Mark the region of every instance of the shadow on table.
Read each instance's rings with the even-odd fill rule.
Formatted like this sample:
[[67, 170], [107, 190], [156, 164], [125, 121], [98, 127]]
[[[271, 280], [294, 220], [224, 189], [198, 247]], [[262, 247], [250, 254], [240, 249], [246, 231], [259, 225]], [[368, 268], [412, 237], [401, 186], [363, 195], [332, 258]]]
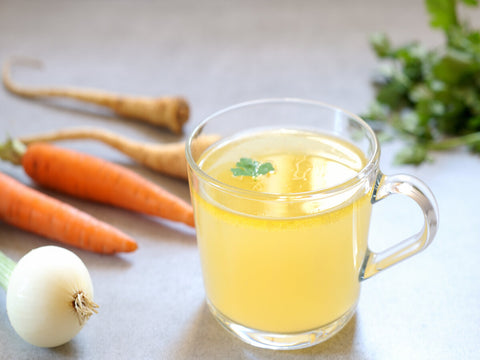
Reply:
[[184, 343], [181, 347], [182, 350], [178, 353], [176, 358], [181, 359], [249, 359], [253, 360], [268, 359], [298, 359], [309, 358], [322, 355], [322, 359], [337, 359], [340, 355], [349, 358], [355, 358], [355, 335], [357, 328], [357, 316], [355, 315], [349, 322], [342, 331], [324, 343], [306, 349], [287, 351], [275, 351], [255, 348], [235, 338], [226, 331], [214, 318], [209, 311], [207, 305], [203, 304], [198, 310], [197, 315], [190, 328], [185, 334]]

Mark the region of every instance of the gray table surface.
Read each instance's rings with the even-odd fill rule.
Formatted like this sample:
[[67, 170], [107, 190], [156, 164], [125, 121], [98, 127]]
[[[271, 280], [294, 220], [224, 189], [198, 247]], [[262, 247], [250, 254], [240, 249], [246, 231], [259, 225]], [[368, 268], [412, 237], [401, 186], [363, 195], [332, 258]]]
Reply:
[[[0, 60], [3, 64], [11, 55], [33, 56], [45, 62], [43, 70], [16, 68], [13, 76], [21, 83], [73, 85], [133, 94], [156, 95], [181, 94], [189, 100], [193, 113], [185, 128], [185, 134], [210, 113], [237, 102], [259, 98], [288, 96], [320, 100], [357, 112], [363, 112], [374, 95], [368, 81], [378, 63], [368, 45], [367, 38], [374, 31], [387, 31], [396, 43], [418, 39], [432, 46], [441, 43], [441, 35], [430, 31], [422, 1], [359, 1], [263, 1], [255, 0], [233, 1], [36, 1], [2, 0], [0, 4]], [[278, 352], [253, 348], [227, 334], [212, 317], [206, 307], [194, 231], [167, 222], [47, 192], [127, 232], [137, 239], [140, 247], [136, 253], [106, 257], [74, 249], [90, 270], [100, 311], [70, 343], [54, 349], [36, 348], [22, 341], [14, 332], [7, 319], [4, 294], [0, 294], [0, 359], [372, 359], [480, 359], [480, 220], [478, 216], [480, 159], [461, 150], [449, 153], [435, 154], [434, 162], [417, 167], [391, 165], [397, 144], [383, 147], [381, 164], [385, 173], [407, 172], [423, 179], [437, 196], [441, 215], [440, 229], [434, 243], [424, 252], [364, 282], [357, 313], [343, 331], [324, 344], [306, 350]], [[0, 138], [76, 126], [100, 126], [141, 141], [170, 142], [184, 138], [135, 122], [118, 119], [105, 110], [68, 101], [30, 101], [16, 97], [0, 88]], [[382, 248], [414, 232], [421, 225], [419, 211], [409, 200], [394, 197], [375, 206], [372, 219], [371, 247]], [[116, 151], [93, 141], [69, 141], [61, 145], [100, 156], [133, 169], [185, 199], [190, 198], [186, 183], [157, 174], [134, 163]], [[0, 223], [0, 249], [16, 260], [32, 248], [52, 242]], [[0, 162], [0, 170], [27, 184], [35, 186], [20, 169]]]

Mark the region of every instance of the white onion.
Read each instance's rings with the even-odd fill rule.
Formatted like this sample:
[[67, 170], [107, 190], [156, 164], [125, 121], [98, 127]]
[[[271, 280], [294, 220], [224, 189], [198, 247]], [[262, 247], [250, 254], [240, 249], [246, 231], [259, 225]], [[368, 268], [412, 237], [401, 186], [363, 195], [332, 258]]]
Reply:
[[11, 324], [20, 337], [31, 344], [41, 347], [53, 347], [61, 345], [71, 340], [82, 328], [85, 322], [96, 310], [97, 305], [93, 301], [93, 287], [88, 270], [80, 258], [70, 251], [56, 246], [45, 246], [33, 250], [26, 254], [15, 266], [8, 283], [6, 304], [8, 316]]

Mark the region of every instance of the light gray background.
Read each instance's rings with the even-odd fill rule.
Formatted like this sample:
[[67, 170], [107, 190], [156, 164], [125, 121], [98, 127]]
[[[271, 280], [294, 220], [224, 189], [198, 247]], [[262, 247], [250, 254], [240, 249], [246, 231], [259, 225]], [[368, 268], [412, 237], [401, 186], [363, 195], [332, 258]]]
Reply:
[[[361, 1], [263, 1], [255, 0], [233, 1], [34, 1], [0, 0], [0, 59], [2, 63], [13, 55], [33, 56], [45, 62], [44, 69], [15, 68], [14, 77], [21, 83], [83, 86], [133, 94], [154, 95], [180, 94], [189, 99], [193, 114], [185, 129], [186, 134], [206, 116], [228, 105], [256, 98], [289, 96], [320, 100], [357, 112], [365, 111], [373, 95], [368, 81], [378, 63], [368, 45], [367, 36], [375, 31], [387, 31], [397, 45], [416, 38], [432, 46], [441, 43], [441, 35], [430, 31], [422, 1], [365, 0]], [[480, 359], [480, 219], [478, 215], [480, 159], [461, 150], [452, 153], [435, 155], [435, 162], [417, 167], [391, 165], [396, 144], [383, 147], [382, 166], [385, 173], [407, 172], [422, 178], [436, 194], [441, 212], [441, 226], [436, 240], [426, 251], [365, 282], [357, 314], [341, 333], [324, 344], [302, 351], [278, 352], [255, 349], [233, 338], [218, 325], [206, 309], [194, 231], [163, 221], [47, 192], [116, 226], [135, 237], [140, 247], [136, 253], [105, 257], [74, 249], [90, 269], [100, 310], [72, 342], [54, 349], [39, 349], [25, 343], [15, 334], [6, 317], [5, 297], [0, 293], [0, 359], [7, 359], [350, 359]], [[142, 141], [171, 142], [182, 138], [143, 124], [117, 119], [105, 110], [68, 101], [30, 101], [13, 96], [0, 89], [0, 138], [76, 126], [100, 126]], [[419, 209], [407, 199], [393, 197], [375, 206], [371, 232], [371, 247], [380, 249], [416, 231], [421, 224]], [[126, 165], [185, 199], [189, 198], [187, 183], [156, 174], [131, 162], [128, 158], [105, 146], [90, 140], [62, 144]], [[52, 243], [44, 239], [0, 223], [0, 249], [16, 260], [32, 248]], [[34, 186], [20, 168], [0, 162], [0, 170], [23, 182]]]

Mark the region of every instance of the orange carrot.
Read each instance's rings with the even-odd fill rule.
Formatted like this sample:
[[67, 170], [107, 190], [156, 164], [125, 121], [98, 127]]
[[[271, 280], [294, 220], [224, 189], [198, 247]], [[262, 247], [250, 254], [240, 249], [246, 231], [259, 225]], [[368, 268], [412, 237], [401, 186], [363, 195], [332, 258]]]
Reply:
[[83, 249], [99, 253], [131, 252], [137, 249], [137, 245], [135, 241], [115, 228], [67, 204], [41, 193], [22, 184], [7, 175], [0, 173], [0, 220], [27, 231], [70, 245]]
[[[103, 130], [98, 128], [72, 128], [46, 133], [27, 136], [19, 138], [21, 142], [27, 145], [38, 142], [48, 142], [77, 139], [82, 139], [97, 140], [118, 150], [132, 159], [153, 170], [169, 176], [185, 180], [187, 179], [187, 164], [185, 156], [185, 141], [170, 143], [152, 143], [135, 141], [110, 131]], [[192, 151], [195, 158], [202, 153], [207, 148], [215, 142], [219, 140], [219, 135], [203, 135], [195, 139], [195, 141]]]
[[12, 79], [10, 73], [10, 63], [20, 63], [28, 65], [38, 66], [42, 63], [34, 59], [19, 58], [4, 64], [3, 71], [3, 82], [6, 89], [17, 95], [28, 98], [41, 98], [52, 97], [69, 98], [109, 108], [118, 115], [128, 118], [135, 119], [166, 128], [177, 134], [181, 134], [184, 123], [188, 121], [190, 111], [188, 103], [183, 97], [171, 96], [156, 97], [138, 96], [128, 96], [95, 89], [85, 89], [73, 87], [42, 87], [34, 88], [20, 85], [15, 83]]
[[[21, 163], [26, 173], [34, 180], [45, 187], [78, 197], [120, 207], [145, 214], [157, 216], [174, 221], [182, 222], [190, 226], [194, 226], [193, 211], [191, 205], [132, 171], [123, 167], [93, 156], [71, 150], [61, 148], [45, 143], [35, 143], [21, 151], [19, 146], [11, 151], [18, 155], [17, 163]], [[4, 145], [2, 151], [9, 147]]]

